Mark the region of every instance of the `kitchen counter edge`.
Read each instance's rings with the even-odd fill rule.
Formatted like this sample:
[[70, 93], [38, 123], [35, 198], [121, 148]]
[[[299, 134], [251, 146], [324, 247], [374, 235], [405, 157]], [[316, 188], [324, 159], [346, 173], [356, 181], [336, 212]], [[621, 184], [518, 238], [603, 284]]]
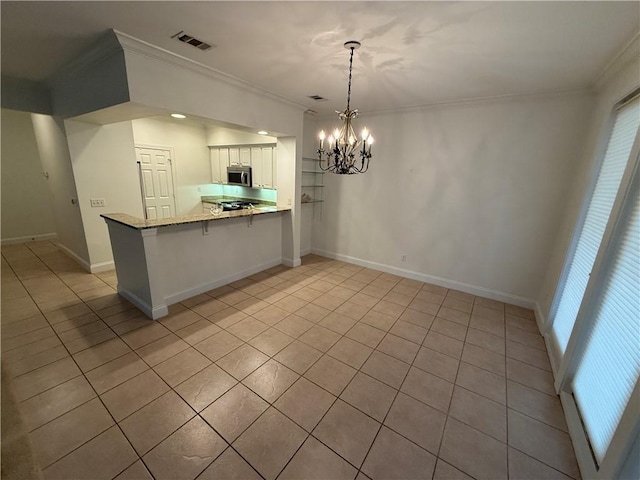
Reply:
[[291, 211], [291, 207], [278, 207], [274, 206], [268, 207], [253, 208], [253, 211], [246, 209], [235, 211], [224, 212], [217, 216], [207, 213], [188, 215], [155, 220], [145, 220], [126, 214], [119, 213], [101, 214], [100, 216], [106, 220], [110, 220], [128, 227], [139, 230], [189, 224], [203, 222], [223, 220], [231, 218], [246, 217], [253, 215], [259, 215]]

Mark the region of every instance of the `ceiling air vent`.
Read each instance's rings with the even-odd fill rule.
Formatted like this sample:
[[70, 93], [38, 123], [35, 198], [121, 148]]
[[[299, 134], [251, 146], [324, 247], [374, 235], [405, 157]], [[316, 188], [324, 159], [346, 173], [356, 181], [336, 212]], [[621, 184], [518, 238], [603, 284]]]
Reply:
[[316, 94], [317, 95], [311, 95], [307, 97], [311, 99], [312, 99], [319, 102], [327, 101], [329, 100], [321, 96]]
[[205, 42], [185, 33], [184, 31], [181, 31], [171, 37], [171, 38], [175, 38], [180, 41], [184, 43], [188, 44], [203, 51], [206, 51], [214, 47], [214, 45]]

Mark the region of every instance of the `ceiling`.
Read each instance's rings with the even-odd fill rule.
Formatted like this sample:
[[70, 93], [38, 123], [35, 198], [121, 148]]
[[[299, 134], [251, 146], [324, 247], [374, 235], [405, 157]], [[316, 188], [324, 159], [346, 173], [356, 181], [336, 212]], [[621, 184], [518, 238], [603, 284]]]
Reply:
[[[392, 2], [287, 2], [201, 1], [15, 2], [1, 1], [1, 74], [42, 82], [97, 41], [110, 27], [241, 79], [263, 89], [285, 97], [323, 114], [345, 108], [349, 53], [342, 45], [353, 38], [363, 43], [355, 55], [351, 106], [365, 112], [485, 97], [539, 93], [588, 88], [608, 64], [638, 33], [640, 21], [640, 2]], [[217, 47], [206, 52], [169, 38], [181, 30]], [[320, 103], [306, 97], [316, 94], [329, 99]]]

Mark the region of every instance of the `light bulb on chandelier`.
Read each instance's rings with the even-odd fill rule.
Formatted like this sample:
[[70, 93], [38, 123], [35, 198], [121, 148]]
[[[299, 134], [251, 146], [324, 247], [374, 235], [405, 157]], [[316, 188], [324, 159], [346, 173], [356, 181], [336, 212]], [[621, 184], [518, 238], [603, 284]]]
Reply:
[[[349, 174], [364, 173], [368, 169], [371, 156], [371, 147], [374, 141], [373, 137], [366, 127], [362, 131], [359, 140], [354, 131], [352, 121], [359, 115], [358, 110], [350, 110], [350, 103], [353, 55], [355, 50], [361, 46], [360, 42], [354, 41], [349, 41], [344, 44], [345, 48], [350, 50], [349, 74], [347, 103], [347, 107], [343, 112], [337, 111], [339, 119], [343, 122], [341, 128], [336, 128], [333, 133], [327, 138], [323, 129], [319, 134], [320, 145], [318, 151], [319, 166], [323, 170], [338, 174]], [[325, 151], [325, 138], [328, 143], [328, 147]]]

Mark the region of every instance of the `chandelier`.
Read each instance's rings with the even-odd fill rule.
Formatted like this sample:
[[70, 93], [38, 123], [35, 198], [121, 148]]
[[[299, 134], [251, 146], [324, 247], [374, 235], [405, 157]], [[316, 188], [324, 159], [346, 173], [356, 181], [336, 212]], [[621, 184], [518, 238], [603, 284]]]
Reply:
[[[327, 138], [323, 129], [319, 134], [320, 143], [318, 151], [319, 166], [323, 170], [338, 174], [350, 174], [363, 173], [367, 171], [371, 155], [371, 149], [374, 139], [366, 127], [362, 131], [360, 139], [356, 135], [353, 128], [352, 121], [359, 115], [358, 110], [350, 110], [351, 83], [352, 77], [352, 66], [354, 50], [358, 49], [361, 45], [359, 41], [348, 41], [343, 46], [350, 51], [347, 107], [343, 112], [335, 111], [343, 125], [337, 129]], [[329, 142], [328, 147], [325, 151], [325, 141]]]

